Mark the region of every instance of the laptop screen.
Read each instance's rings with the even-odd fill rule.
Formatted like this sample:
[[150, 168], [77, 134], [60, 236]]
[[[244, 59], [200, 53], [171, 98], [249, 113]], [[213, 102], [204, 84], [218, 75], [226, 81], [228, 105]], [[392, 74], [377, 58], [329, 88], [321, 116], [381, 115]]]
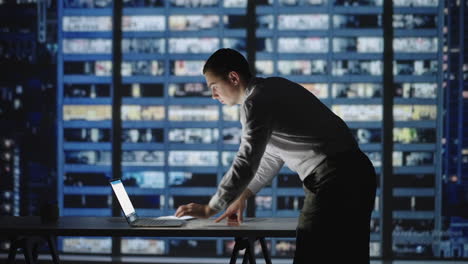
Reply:
[[125, 189], [121, 180], [114, 180], [116, 181], [111, 181], [111, 185], [114, 192], [121, 206], [124, 213], [127, 217], [130, 215], [135, 213], [135, 210], [133, 206]]

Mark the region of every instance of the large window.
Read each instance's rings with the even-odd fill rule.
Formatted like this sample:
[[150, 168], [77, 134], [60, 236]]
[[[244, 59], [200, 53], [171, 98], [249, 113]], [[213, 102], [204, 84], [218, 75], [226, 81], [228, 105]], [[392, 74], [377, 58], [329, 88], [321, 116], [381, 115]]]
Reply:
[[[179, 205], [194, 201], [207, 202], [234, 158], [240, 139], [239, 108], [222, 106], [212, 100], [201, 73], [204, 62], [211, 53], [222, 47], [234, 48], [247, 55], [246, 0], [166, 1], [135, 1], [125, 1], [122, 20], [122, 96], [122, 176], [139, 215], [172, 215]], [[256, 17], [255, 68], [259, 76], [279, 75], [300, 83], [347, 122], [364, 152], [368, 155], [380, 174], [382, 161], [382, 94], [383, 58], [382, 1], [332, 0], [301, 1], [270, 0], [257, 2]], [[394, 69], [395, 83], [393, 176], [393, 252], [397, 257], [437, 256], [431, 240], [420, 240], [421, 236], [432, 232], [441, 221], [436, 192], [440, 180], [438, 146], [440, 139], [438, 133], [441, 77], [438, 21], [442, 4], [435, 0], [415, 1], [394, 1]], [[59, 10], [60, 40], [58, 76], [60, 121], [59, 128], [59, 182], [64, 183], [59, 195], [63, 215], [111, 215], [111, 193], [107, 183], [111, 170], [111, 143], [112, 1], [88, 1], [62, 0]], [[122, 238], [122, 254], [187, 255], [219, 256], [231, 253], [233, 245], [229, 240], [192, 238], [187, 241], [175, 239]], [[285, 166], [270, 185], [263, 189], [255, 198], [256, 216], [273, 217], [297, 217], [305, 197], [298, 176]], [[93, 253], [96, 248], [111, 252], [110, 238], [62, 238], [61, 251]], [[371, 256], [381, 257], [381, 214], [379, 206], [382, 198], [379, 187], [371, 224]], [[294, 239], [272, 239], [268, 241], [274, 257], [293, 256]]]

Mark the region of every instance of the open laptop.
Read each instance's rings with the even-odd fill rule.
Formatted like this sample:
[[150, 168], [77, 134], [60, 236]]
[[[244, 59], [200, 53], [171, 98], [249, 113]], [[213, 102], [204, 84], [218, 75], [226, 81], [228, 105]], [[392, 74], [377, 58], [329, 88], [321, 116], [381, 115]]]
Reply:
[[134, 208], [124, 187], [121, 179], [111, 179], [110, 182], [112, 189], [118, 200], [125, 217], [130, 226], [137, 227], [175, 227], [182, 226], [186, 220], [167, 219], [141, 218], [138, 217]]

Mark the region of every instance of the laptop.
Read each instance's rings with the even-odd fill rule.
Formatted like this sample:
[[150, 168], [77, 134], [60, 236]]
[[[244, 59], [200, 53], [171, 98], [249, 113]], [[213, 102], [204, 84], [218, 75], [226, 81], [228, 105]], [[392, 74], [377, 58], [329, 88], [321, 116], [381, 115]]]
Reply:
[[121, 179], [111, 179], [110, 182], [113, 191], [118, 200], [124, 215], [129, 225], [133, 227], [178, 227], [184, 224], [185, 220], [171, 219], [142, 218], [138, 217], [134, 208], [125, 189]]

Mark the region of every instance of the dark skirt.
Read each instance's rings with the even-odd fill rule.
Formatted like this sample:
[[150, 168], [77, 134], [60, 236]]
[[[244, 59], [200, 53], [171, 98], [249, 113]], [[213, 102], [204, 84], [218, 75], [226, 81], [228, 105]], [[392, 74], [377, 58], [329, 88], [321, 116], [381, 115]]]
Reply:
[[305, 201], [299, 219], [296, 241], [296, 250], [294, 258], [294, 264], [327, 263], [338, 263], [344, 259], [352, 263], [369, 263], [370, 221], [376, 194], [376, 176], [374, 168], [367, 156], [359, 150], [354, 150], [327, 158], [313, 170], [311, 174], [304, 179]]

